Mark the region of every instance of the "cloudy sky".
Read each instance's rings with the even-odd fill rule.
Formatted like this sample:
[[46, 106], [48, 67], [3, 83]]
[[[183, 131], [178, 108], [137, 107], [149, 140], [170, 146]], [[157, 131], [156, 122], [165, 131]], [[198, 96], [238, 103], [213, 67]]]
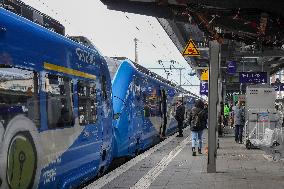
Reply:
[[[190, 68], [180, 53], [165, 32], [156, 19], [157, 18], [109, 10], [98, 0], [86, 0], [82, 1], [74, 0], [22, 0], [23, 2], [60, 21], [66, 27], [66, 34], [71, 35], [82, 35], [90, 39], [96, 46], [104, 56], [122, 56], [134, 60], [135, 53], [134, 48], [134, 38], [138, 38], [138, 54], [139, 64], [140, 64], [147, 68], [160, 67], [169, 67], [171, 59], [177, 61], [174, 67], [183, 67], [188, 70], [182, 72], [182, 84], [199, 84], [198, 78], [189, 76]], [[179, 72], [172, 70], [169, 79], [179, 83]], [[198, 94], [199, 88], [197, 87], [184, 87], [194, 93]], [[151, 70], [166, 78], [166, 73], [162, 70]], [[157, 63], [158, 59], [164, 61], [162, 66]]]

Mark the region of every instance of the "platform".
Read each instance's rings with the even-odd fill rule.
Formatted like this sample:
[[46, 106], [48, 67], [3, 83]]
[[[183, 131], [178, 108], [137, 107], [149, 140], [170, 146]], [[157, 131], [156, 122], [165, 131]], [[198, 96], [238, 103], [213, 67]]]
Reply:
[[[195, 157], [191, 156], [190, 132], [188, 129], [184, 131], [184, 138], [176, 138], [175, 135], [170, 137], [161, 143], [135, 158], [91, 184], [85, 187], [89, 189], [98, 188], [108, 189], [115, 188], [122, 188], [143, 189], [141, 188], [159, 189], [163, 188], [170, 189], [190, 188], [207, 189], [211, 188], [220, 189], [232, 189], [236, 188], [247, 189], [265, 189], [269, 188], [274, 189], [284, 189], [284, 162], [280, 161], [276, 162], [267, 160], [263, 155], [264, 152], [260, 150], [249, 150], [245, 149], [244, 145], [236, 144], [233, 137], [227, 136], [220, 139], [220, 149], [218, 150], [217, 165], [217, 173], [206, 173], [207, 159], [207, 154], [199, 155]], [[207, 131], [204, 135], [205, 145], [206, 143]]]

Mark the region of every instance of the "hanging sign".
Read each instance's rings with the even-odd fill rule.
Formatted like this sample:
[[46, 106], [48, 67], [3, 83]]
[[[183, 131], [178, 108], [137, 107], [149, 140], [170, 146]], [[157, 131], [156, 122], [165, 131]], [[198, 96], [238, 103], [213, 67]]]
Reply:
[[208, 82], [200, 82], [200, 95], [204, 95], [208, 96]]
[[193, 40], [191, 39], [190, 39], [187, 44], [183, 51], [182, 55], [185, 56], [200, 56], [200, 52], [196, 46]]
[[209, 70], [207, 69], [203, 69], [201, 72], [200, 80], [203, 81], [208, 81], [209, 77]]
[[284, 91], [284, 83], [271, 83], [272, 87], [273, 85], [275, 89], [275, 91]]
[[260, 83], [267, 83], [267, 72], [240, 72], [239, 75], [239, 82], [242, 83], [251, 83], [255, 84]]
[[228, 61], [227, 68], [227, 73], [231, 75], [232, 75], [236, 74], [237, 70], [237, 65], [236, 61]]

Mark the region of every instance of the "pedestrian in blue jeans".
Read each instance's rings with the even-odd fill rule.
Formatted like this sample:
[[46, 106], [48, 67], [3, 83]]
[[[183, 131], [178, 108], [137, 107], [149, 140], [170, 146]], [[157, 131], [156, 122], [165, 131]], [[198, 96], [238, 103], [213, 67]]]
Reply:
[[190, 113], [190, 117], [189, 118], [191, 134], [192, 142], [192, 155], [195, 156], [196, 156], [196, 146], [198, 149], [198, 153], [201, 154], [202, 154], [202, 137], [203, 131], [206, 127], [207, 123], [207, 113], [205, 109], [204, 108], [204, 103], [201, 101], [203, 100], [198, 100], [195, 102], [195, 106], [192, 109]]
[[239, 101], [236, 106], [233, 107], [233, 113], [235, 129], [235, 141], [236, 143], [240, 143], [241, 145], [242, 141], [242, 137], [243, 129], [245, 122], [245, 114], [244, 109], [241, 105], [241, 102]]

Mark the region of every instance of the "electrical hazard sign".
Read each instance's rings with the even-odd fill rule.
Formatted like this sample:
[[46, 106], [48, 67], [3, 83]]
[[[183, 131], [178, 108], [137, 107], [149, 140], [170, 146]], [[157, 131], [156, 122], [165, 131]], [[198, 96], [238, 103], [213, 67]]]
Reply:
[[191, 39], [190, 39], [187, 44], [184, 50], [183, 51], [182, 55], [185, 56], [200, 56], [200, 52], [196, 46], [193, 40]]

